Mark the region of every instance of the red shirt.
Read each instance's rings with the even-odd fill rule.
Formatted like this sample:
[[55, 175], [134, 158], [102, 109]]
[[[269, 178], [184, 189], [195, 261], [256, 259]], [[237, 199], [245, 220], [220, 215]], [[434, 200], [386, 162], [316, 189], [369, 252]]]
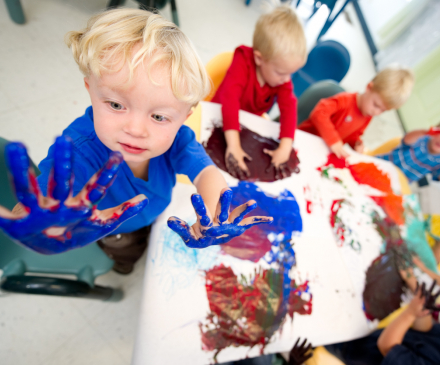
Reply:
[[223, 130], [240, 130], [239, 119], [239, 109], [258, 115], [261, 115], [269, 110], [273, 103], [276, 96], [280, 111], [280, 138], [287, 137], [293, 139], [297, 121], [297, 100], [293, 93], [293, 86], [291, 81], [276, 87], [272, 87], [265, 83], [262, 87], [257, 80], [256, 65], [254, 59], [253, 48], [245, 46], [241, 46], [235, 49], [232, 63], [216, 93], [211, 101], [222, 104], [223, 124]]
[[321, 99], [312, 111], [308, 119], [301, 124], [297, 129], [322, 137], [329, 147], [330, 146], [340, 141], [347, 143], [354, 148], [357, 141], [360, 141], [360, 137], [371, 120], [371, 116], [363, 116], [357, 104], [357, 94], [343, 92], [329, 98]]

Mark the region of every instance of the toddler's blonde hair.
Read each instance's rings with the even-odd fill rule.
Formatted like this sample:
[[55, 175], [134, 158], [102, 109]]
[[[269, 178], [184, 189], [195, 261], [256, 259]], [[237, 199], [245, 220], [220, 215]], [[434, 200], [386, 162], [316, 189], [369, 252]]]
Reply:
[[[207, 95], [210, 89], [209, 78], [201, 61], [190, 41], [176, 25], [168, 21], [161, 16], [144, 10], [134, 9], [114, 9], [94, 16], [89, 20], [86, 28], [80, 31], [72, 31], [66, 34], [65, 39], [67, 45], [71, 48], [74, 58], [83, 74], [89, 77], [91, 73], [98, 77], [105, 73], [118, 72], [127, 62], [129, 69], [129, 82], [132, 78], [135, 70], [147, 57], [149, 66], [148, 71], [150, 79], [156, 83], [151, 77], [150, 71], [153, 65], [159, 63], [169, 68], [172, 92], [177, 99], [195, 105]], [[139, 44], [140, 48], [133, 52], [133, 48]]]
[[294, 10], [289, 5], [282, 5], [276, 7], [270, 12], [261, 16], [257, 21], [253, 37], [253, 49], [259, 51], [262, 55], [264, 59], [269, 60], [280, 57], [297, 57], [305, 63], [307, 56], [307, 46], [304, 31], [300, 20]]
[[404, 104], [410, 96], [414, 83], [414, 77], [413, 73], [410, 69], [394, 64], [396, 65], [391, 65], [379, 72], [372, 80], [372, 91], [377, 92], [389, 110], [398, 108]]

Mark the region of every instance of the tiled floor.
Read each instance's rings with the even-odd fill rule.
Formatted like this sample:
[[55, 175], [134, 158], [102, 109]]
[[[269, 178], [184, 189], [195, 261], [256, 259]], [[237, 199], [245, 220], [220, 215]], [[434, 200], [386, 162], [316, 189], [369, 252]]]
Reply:
[[[4, 2], [0, 0], [0, 135], [6, 139], [23, 141], [27, 145], [32, 159], [37, 162], [44, 158], [53, 140], [69, 123], [82, 114], [90, 102], [79, 71], [63, 41], [63, 36], [67, 31], [83, 27], [90, 16], [105, 7], [107, 0], [21, 0], [27, 17], [26, 25], [16, 25], [9, 19]], [[99, 278], [97, 283], [122, 288], [126, 295], [120, 303], [106, 303], [90, 300], [35, 296], [0, 294], [0, 365], [76, 364], [80, 365], [97, 364], [129, 364], [135, 335], [145, 262], [141, 260], [133, 274], [125, 277], [111, 272]], [[217, 53], [233, 49], [240, 44], [250, 44], [255, 21], [261, 13], [262, 0], [253, 0], [250, 7], [244, 7], [244, 0], [177, 0], [181, 27], [194, 43], [204, 63]], [[361, 91], [374, 74], [374, 67], [353, 9], [349, 6], [347, 10], [350, 23], [344, 15], [337, 20], [325, 38], [338, 40], [349, 49], [352, 61], [350, 70], [342, 84], [348, 91]], [[366, 132], [365, 139], [367, 146], [373, 147], [402, 132], [393, 111], [374, 120]], [[324, 8], [305, 26], [309, 45], [312, 46], [326, 15]], [[137, 7], [135, 1], [127, 0], [126, 6]], [[169, 9], [164, 9], [163, 14], [170, 18]], [[304, 7], [300, 11], [306, 15], [308, 9]]]

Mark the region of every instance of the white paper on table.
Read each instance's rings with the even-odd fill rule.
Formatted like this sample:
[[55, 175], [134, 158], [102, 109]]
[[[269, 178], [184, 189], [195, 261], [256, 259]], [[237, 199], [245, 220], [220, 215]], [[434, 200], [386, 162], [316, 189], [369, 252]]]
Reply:
[[[299, 205], [303, 226], [301, 234], [293, 239], [297, 264], [289, 274], [290, 278], [299, 278], [300, 282], [309, 281], [309, 292], [313, 294], [311, 315], [294, 314], [293, 320], [288, 316], [281, 330], [276, 332], [264, 349], [264, 353], [289, 351], [298, 337], [306, 337], [315, 346], [354, 339], [368, 334], [372, 328], [363, 311], [362, 293], [366, 270], [374, 258], [379, 257], [382, 240], [366, 214], [359, 213], [361, 208], [375, 205], [367, 195], [375, 195], [374, 189], [365, 185], [359, 185], [344, 168], [336, 172], [346, 187], [323, 178], [317, 168], [325, 164], [329, 150], [321, 138], [296, 130], [294, 148], [298, 151], [300, 173], [285, 179], [270, 183], [256, 182], [257, 186], [267, 194], [276, 196], [286, 189], [293, 194]], [[257, 268], [267, 268], [271, 267], [262, 259], [256, 263], [222, 254], [219, 245], [199, 250], [187, 248], [181, 239], [167, 227], [166, 222], [170, 216], [176, 216], [192, 224], [196, 218], [190, 202], [191, 194], [197, 192], [193, 186], [178, 183], [174, 190], [171, 204], [158, 218], [151, 232], [138, 333], [134, 351], [133, 364], [163, 365], [170, 364], [192, 365], [213, 363], [213, 352], [202, 351], [201, 334], [198, 324], [203, 323], [210, 309], [205, 286], [204, 271], [222, 263], [232, 268], [235, 274], [249, 276]], [[344, 199], [351, 203], [340, 210], [356, 228], [352, 233], [362, 248], [359, 252], [337, 241], [329, 221], [329, 213], [333, 200]], [[248, 128], [263, 136], [276, 139], [279, 133], [279, 124], [245, 112], [240, 111], [240, 122]], [[202, 119], [201, 142], [207, 141], [211, 133], [213, 123], [221, 123], [221, 105], [210, 103], [202, 103]], [[388, 175], [395, 193], [401, 190], [396, 169], [390, 163], [353, 152], [348, 162], [372, 162]], [[260, 347], [229, 347], [221, 351], [217, 359], [219, 363], [259, 355]], [[225, 172], [221, 171], [230, 186], [236, 186], [238, 181]], [[312, 213], [308, 215], [306, 208], [306, 200], [312, 201]]]

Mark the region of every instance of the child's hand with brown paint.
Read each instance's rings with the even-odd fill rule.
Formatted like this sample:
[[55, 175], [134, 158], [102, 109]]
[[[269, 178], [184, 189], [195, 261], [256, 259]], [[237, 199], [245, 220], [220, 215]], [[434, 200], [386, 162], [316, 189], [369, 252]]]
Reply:
[[247, 177], [249, 177], [250, 173], [245, 161], [245, 159], [252, 162], [252, 158], [242, 149], [240, 142], [240, 136], [238, 131], [234, 130], [228, 130], [224, 132], [227, 145], [225, 156], [225, 163], [229, 173], [234, 177], [243, 180]]
[[271, 161], [272, 165], [276, 168], [278, 168], [289, 160], [292, 149], [292, 147], [293, 139], [289, 138], [282, 138], [278, 147], [276, 150], [272, 150], [264, 149], [263, 152], [272, 157]]

